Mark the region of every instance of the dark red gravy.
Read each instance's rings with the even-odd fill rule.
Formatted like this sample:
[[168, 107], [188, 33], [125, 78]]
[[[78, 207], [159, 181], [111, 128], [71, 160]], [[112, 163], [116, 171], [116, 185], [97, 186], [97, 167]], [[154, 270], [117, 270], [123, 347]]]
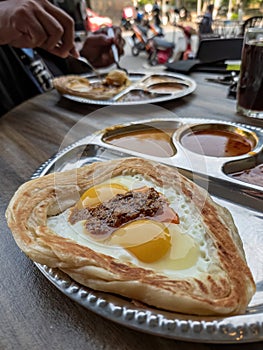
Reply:
[[228, 157], [241, 155], [250, 152], [254, 146], [253, 142], [243, 136], [233, 132], [224, 130], [204, 130], [186, 134], [182, 137], [181, 142], [184, 147], [193, 152], [201, 154], [208, 156], [221, 157]]
[[248, 169], [234, 173], [228, 175], [236, 179], [244, 182], [261, 186], [263, 186], [263, 164], [260, 164], [254, 167], [255, 168]]

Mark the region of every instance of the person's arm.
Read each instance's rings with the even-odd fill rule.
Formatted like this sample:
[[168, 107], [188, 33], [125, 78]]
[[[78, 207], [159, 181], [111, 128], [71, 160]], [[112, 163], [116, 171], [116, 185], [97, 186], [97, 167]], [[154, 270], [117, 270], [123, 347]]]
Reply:
[[74, 23], [71, 17], [63, 11], [46, 0], [6, 0], [4, 1], [0, 1], [0, 30], [1, 34], [0, 39], [0, 45], [7, 44], [16, 47], [25, 47], [30, 48], [39, 47], [44, 49], [51, 53], [62, 57], [66, 57], [70, 54], [76, 56], [78, 56], [74, 43]]
[[[99, 31], [89, 34], [85, 41], [81, 50], [80, 49], [81, 56], [85, 57], [97, 68], [107, 67], [114, 63], [113, 55], [111, 49], [111, 44], [114, 42], [118, 49], [119, 55], [120, 56], [124, 54], [124, 50], [123, 50], [125, 42], [121, 34], [121, 28], [114, 26], [113, 29], [114, 29], [115, 37], [110, 39], [107, 34], [107, 28], [100, 29]], [[65, 59], [52, 55], [44, 50], [38, 49], [37, 51], [44, 60], [49, 69], [55, 77], [56, 76], [71, 74], [84, 74], [89, 72], [90, 70], [84, 62], [80, 60], [76, 59], [70, 55]]]
[[89, 34], [83, 45], [82, 49], [80, 51], [81, 56], [86, 57], [92, 64], [95, 68], [105, 67], [109, 66], [114, 63], [114, 60], [111, 48], [111, 46], [114, 42], [118, 49], [119, 55], [120, 56], [124, 54], [124, 49], [125, 42], [121, 34], [121, 29], [118, 27], [114, 27], [114, 32], [115, 36], [116, 37], [112, 38], [107, 35], [107, 28], [99, 29], [101, 30]]

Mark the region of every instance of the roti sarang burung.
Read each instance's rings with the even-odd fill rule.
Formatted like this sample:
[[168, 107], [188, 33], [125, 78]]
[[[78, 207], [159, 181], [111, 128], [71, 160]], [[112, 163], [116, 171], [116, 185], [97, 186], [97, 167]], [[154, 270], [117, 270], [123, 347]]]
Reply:
[[100, 81], [96, 81], [94, 82], [87, 78], [79, 75], [70, 75], [60, 76], [53, 79], [53, 85], [56, 90], [61, 94], [65, 95], [70, 95], [84, 98], [94, 100], [106, 100], [110, 99], [115, 96], [129, 86], [131, 83], [128, 76], [124, 71], [116, 69], [111, 71]]
[[214, 202], [208, 192], [183, 176], [174, 168], [157, 163], [137, 158], [125, 158], [104, 162], [97, 162], [77, 169], [46, 175], [23, 184], [14, 195], [6, 211], [7, 222], [19, 247], [34, 261], [64, 271], [74, 280], [93, 289], [118, 294], [154, 307], [176, 312], [199, 315], [227, 315], [244, 313], [249, 302], [255, 291], [255, 284], [246, 260], [241, 240], [230, 212]]

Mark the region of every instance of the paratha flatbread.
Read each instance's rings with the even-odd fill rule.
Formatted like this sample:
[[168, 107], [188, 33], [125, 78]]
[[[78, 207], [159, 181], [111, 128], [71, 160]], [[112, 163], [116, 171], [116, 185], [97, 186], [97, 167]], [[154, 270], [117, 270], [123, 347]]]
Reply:
[[[14, 195], [6, 211], [7, 222], [19, 247], [34, 261], [52, 267], [61, 269], [79, 283], [94, 289], [118, 294], [147, 304], [159, 308], [182, 313], [202, 315], [223, 315], [243, 313], [255, 291], [255, 286], [252, 275], [246, 262], [241, 240], [229, 211], [215, 203], [206, 191], [178, 173], [175, 168], [137, 158], [126, 158], [124, 159], [94, 163], [75, 170], [50, 174], [30, 181], [22, 185]], [[73, 231], [67, 236], [68, 212], [80, 202], [80, 196], [89, 189], [104, 184], [117, 183], [116, 187], [129, 187], [134, 180], [139, 191], [142, 185], [154, 189], [164, 197], [173, 211], [179, 215], [179, 224], [166, 224], [172, 238], [170, 250], [164, 256], [153, 262], [143, 262], [123, 246], [112, 250], [111, 237], [97, 241], [90, 236], [86, 239], [83, 235]], [[171, 263], [170, 254], [173, 249], [177, 249], [180, 255], [185, 249], [190, 251]], [[183, 240], [178, 242], [178, 246], [173, 247], [173, 232]], [[185, 248], [185, 243], [180, 247], [180, 242], [191, 241], [195, 242], [191, 249]], [[151, 254], [159, 253], [159, 247], [155, 245]], [[134, 221], [143, 219], [142, 213]], [[130, 214], [133, 210], [125, 210]], [[118, 211], [118, 205], [113, 208]], [[124, 195], [117, 195], [124, 199]], [[116, 205], [116, 196], [113, 197]], [[181, 233], [177, 233], [177, 227]]]
[[102, 81], [90, 82], [88, 78], [76, 75], [69, 75], [53, 78], [53, 84], [54, 88], [61, 94], [66, 94], [81, 97], [93, 100], [107, 100], [113, 97], [130, 85], [130, 81], [124, 71], [115, 70], [108, 73], [106, 77]]

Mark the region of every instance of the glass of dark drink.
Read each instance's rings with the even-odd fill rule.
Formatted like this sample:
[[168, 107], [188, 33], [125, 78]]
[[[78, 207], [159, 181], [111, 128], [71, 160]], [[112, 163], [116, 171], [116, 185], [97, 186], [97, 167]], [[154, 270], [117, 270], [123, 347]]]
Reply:
[[245, 35], [241, 62], [240, 75], [237, 92], [237, 112], [242, 115], [255, 118], [263, 118], [263, 28], [257, 27], [252, 28], [248, 28]]

